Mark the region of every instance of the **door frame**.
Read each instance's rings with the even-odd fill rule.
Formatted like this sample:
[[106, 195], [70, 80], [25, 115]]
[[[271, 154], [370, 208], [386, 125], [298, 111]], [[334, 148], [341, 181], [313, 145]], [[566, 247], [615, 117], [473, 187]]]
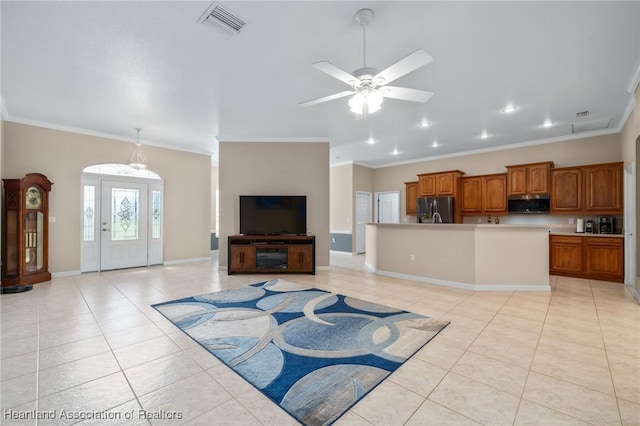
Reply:
[[[164, 263], [164, 257], [164, 207], [164, 178], [156, 179], [135, 177], [124, 175], [103, 174], [82, 172], [80, 190], [80, 253], [80, 273], [102, 271], [101, 266], [102, 227], [100, 219], [102, 208], [102, 181], [104, 180], [138, 184], [142, 183], [147, 184], [148, 189], [147, 193], [148, 199], [146, 216], [147, 214], [147, 259], [146, 266]], [[84, 242], [84, 215], [83, 206], [85, 185], [94, 186], [96, 190], [95, 195], [95, 211], [96, 219], [94, 223], [94, 232], [95, 240], [88, 242]], [[152, 194], [156, 190], [160, 190], [160, 238], [153, 238], [151, 230], [152, 224], [153, 205]], [[87, 246], [94, 246], [95, 263], [90, 263], [84, 259]]]
[[637, 165], [633, 160], [624, 170], [625, 203], [624, 222], [625, 258], [625, 284], [632, 287], [635, 285], [637, 272], [636, 268], [640, 266], [636, 264], [636, 241], [637, 237], [636, 232], [636, 204], [636, 187]]
[[363, 247], [361, 251], [359, 251], [358, 242], [358, 238], [361, 233], [364, 233], [363, 237], [364, 237], [366, 242], [366, 222], [364, 229], [359, 229], [358, 224], [358, 214], [357, 210], [358, 202], [358, 198], [360, 195], [364, 195], [368, 196], [368, 218], [367, 223], [372, 222], [372, 207], [373, 195], [371, 192], [361, 191], [356, 191], [355, 202], [355, 221], [354, 219], [355, 227], [355, 238], [353, 248], [354, 246], [354, 253], [356, 254], [365, 253], [365, 247]]

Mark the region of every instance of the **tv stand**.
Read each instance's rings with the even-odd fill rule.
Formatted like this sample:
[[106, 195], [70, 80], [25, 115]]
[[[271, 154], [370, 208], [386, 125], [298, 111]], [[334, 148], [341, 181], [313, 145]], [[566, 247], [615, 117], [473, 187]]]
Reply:
[[235, 235], [228, 237], [228, 274], [241, 273], [309, 273], [315, 276], [315, 236], [275, 235], [262, 236], [254, 235]]

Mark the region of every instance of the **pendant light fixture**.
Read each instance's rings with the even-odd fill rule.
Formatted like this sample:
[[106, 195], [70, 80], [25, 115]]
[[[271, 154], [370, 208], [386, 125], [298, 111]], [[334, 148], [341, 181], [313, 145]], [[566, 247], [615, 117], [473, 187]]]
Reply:
[[148, 162], [145, 156], [142, 154], [140, 140], [140, 134], [141, 128], [136, 128], [137, 134], [137, 142], [134, 151], [131, 156], [127, 164], [128, 165], [138, 170], [145, 169], [147, 168]]

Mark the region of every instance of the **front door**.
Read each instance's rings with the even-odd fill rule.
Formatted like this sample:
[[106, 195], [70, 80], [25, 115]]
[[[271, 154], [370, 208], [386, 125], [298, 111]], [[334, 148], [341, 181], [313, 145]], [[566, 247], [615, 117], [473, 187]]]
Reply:
[[107, 270], [143, 266], [148, 265], [148, 242], [147, 238], [148, 226], [148, 185], [143, 183], [132, 183], [120, 181], [113, 181], [103, 180], [101, 184], [102, 204], [100, 225], [101, 239], [101, 270]]

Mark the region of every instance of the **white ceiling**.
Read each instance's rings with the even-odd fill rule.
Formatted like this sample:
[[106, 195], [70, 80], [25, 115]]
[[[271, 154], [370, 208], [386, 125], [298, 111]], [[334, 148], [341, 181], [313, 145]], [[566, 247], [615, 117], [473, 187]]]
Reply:
[[[633, 104], [633, 94], [640, 66], [640, 1], [482, 2], [228, 1], [219, 3], [248, 23], [235, 37], [196, 21], [211, 2], [57, 2], [1, 2], [1, 89], [4, 119], [102, 135], [134, 141], [136, 127], [142, 127], [142, 143], [217, 155], [217, 141], [331, 141], [331, 163], [354, 162], [372, 167], [513, 144], [572, 139], [572, 123], [611, 118], [607, 129], [581, 135], [619, 132]], [[365, 120], [355, 120], [344, 98], [304, 109], [297, 103], [349, 89], [346, 85], [310, 67], [313, 62], [326, 60], [349, 72], [362, 66], [362, 31], [353, 18], [362, 7], [372, 8], [376, 15], [367, 29], [367, 65], [382, 69], [420, 47], [434, 58], [432, 63], [395, 81], [394, 85], [433, 91], [435, 95], [425, 104], [386, 99], [381, 110]], [[500, 112], [510, 102], [519, 108], [513, 115]], [[556, 124], [546, 129], [539, 126], [548, 118]], [[587, 118], [575, 118], [580, 111], [591, 111]], [[424, 119], [432, 124], [425, 129], [418, 126]], [[490, 135], [486, 140], [478, 137], [484, 129]]]

